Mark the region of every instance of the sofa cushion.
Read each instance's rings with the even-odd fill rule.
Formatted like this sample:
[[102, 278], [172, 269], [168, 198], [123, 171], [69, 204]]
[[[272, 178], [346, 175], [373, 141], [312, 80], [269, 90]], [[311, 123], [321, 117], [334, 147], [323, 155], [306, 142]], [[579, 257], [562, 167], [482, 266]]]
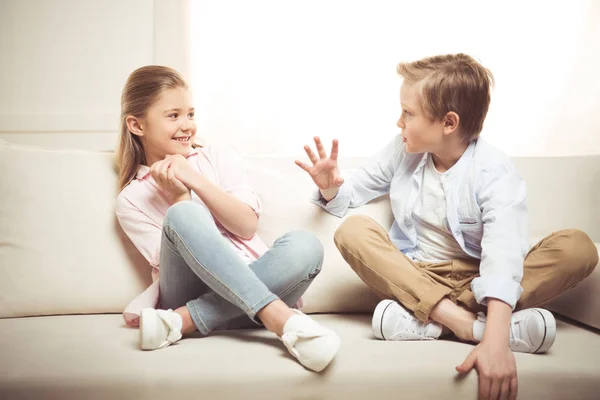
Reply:
[[0, 142], [0, 317], [11, 317], [35, 315], [121, 312], [129, 300], [142, 290], [150, 278], [150, 271], [134, 248], [125, 239], [114, 218], [113, 206], [117, 185], [112, 154], [98, 152], [53, 150]]
[[[47, 399], [275, 399], [464, 399], [477, 398], [477, 375], [473, 372], [460, 380], [454, 369], [472, 350], [473, 346], [449, 340], [417, 342], [387, 342], [373, 339], [369, 315], [316, 315], [315, 319], [339, 333], [342, 343], [338, 357], [322, 374], [316, 374], [301, 367], [287, 352], [275, 336], [263, 330], [246, 330], [213, 333], [210, 337], [185, 339], [168, 348], [152, 352], [143, 352], [137, 349], [138, 330], [123, 327], [120, 315], [89, 315], [43, 317], [0, 320], [0, 399]], [[515, 354], [519, 376], [519, 399], [596, 399], [600, 390], [600, 335], [559, 321], [556, 342], [547, 355]]]

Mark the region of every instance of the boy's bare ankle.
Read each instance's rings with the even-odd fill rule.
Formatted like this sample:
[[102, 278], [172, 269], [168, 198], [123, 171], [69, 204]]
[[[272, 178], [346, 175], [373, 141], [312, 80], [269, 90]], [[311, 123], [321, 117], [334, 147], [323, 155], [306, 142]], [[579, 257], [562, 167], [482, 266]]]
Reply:
[[462, 341], [471, 342], [475, 341], [473, 334], [473, 324], [476, 319], [476, 315], [463, 307], [459, 306], [447, 299], [443, 299], [434, 308], [430, 316], [433, 320], [448, 328]]
[[473, 324], [471, 323], [460, 324], [462, 325], [458, 328], [455, 328], [454, 334], [462, 341], [467, 342], [475, 342], [475, 340], [473, 334]]

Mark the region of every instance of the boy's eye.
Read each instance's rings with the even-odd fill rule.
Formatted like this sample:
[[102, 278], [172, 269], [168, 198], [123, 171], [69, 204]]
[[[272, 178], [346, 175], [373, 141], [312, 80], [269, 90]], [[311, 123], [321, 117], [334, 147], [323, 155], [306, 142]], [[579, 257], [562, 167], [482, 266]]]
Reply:
[[413, 115], [407, 110], [403, 110], [403, 113], [408, 116]]
[[195, 113], [191, 112], [193, 113], [189, 113], [188, 116], [189, 118], [193, 119], [195, 115]]
[[177, 118], [178, 116], [178, 114], [176, 113], [171, 113], [173, 114], [169, 114], [168, 117], [171, 118]]

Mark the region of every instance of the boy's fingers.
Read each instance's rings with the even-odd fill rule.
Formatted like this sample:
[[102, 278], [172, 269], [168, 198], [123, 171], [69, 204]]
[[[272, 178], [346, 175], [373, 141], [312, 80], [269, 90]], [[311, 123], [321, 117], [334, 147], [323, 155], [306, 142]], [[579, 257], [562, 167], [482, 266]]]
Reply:
[[326, 152], [324, 147], [319, 137], [317, 135], [314, 139], [318, 152], [320, 158], [322, 159], [327, 158]]
[[307, 172], [309, 172], [311, 168], [309, 165], [298, 160], [295, 160], [295, 164]]
[[518, 379], [517, 377], [513, 377], [511, 380], [510, 385], [510, 394], [509, 399], [512, 400], [516, 400], [517, 396], [518, 388]]
[[306, 146], [305, 144], [304, 149], [309, 158], [313, 164], [316, 164], [319, 160], [313, 152], [311, 148], [307, 145]]
[[331, 157], [330, 155], [331, 160], [337, 161], [338, 155], [338, 140], [336, 139], [335, 138], [332, 142]]

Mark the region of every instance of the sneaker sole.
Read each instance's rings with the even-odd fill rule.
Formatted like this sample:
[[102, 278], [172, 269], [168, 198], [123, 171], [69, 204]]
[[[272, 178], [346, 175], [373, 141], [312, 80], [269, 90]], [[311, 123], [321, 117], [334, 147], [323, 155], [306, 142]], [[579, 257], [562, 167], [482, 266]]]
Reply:
[[550, 311], [544, 309], [538, 308], [533, 309], [540, 314], [544, 322], [545, 330], [544, 334], [544, 338], [542, 342], [538, 348], [533, 353], [535, 354], [544, 353], [550, 349], [553, 344], [555, 340], [556, 334], [556, 321], [554, 317]]
[[382, 340], [386, 340], [382, 330], [382, 323], [385, 312], [390, 305], [396, 303], [394, 300], [382, 300], [377, 306], [374, 312], [372, 322], [372, 326], [373, 332], [376, 338]]

